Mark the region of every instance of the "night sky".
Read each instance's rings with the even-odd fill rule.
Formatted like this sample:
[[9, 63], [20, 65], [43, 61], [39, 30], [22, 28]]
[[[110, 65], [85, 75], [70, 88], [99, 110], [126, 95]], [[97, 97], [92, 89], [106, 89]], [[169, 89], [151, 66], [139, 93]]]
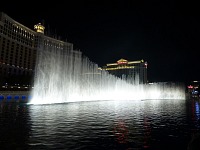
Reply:
[[[80, 1], [74, 0], [72, 1], [63, 1], [66, 3], [55, 1], [39, 6], [39, 1], [32, 1], [24, 3], [15, 0], [11, 7], [8, 3], [0, 6], [0, 11], [2, 11], [15, 20], [32, 29], [34, 25], [40, 22], [43, 20], [48, 34], [60, 36], [61, 40], [66, 40], [74, 44], [74, 49], [80, 50], [92, 61], [100, 66], [102, 66], [108, 63], [113, 63], [122, 58], [132, 61], [143, 59], [148, 62], [148, 81], [153, 82], [178, 81], [188, 82], [194, 80], [200, 80], [200, 71], [199, 67], [200, 63], [199, 59], [200, 41], [200, 18], [199, 5], [191, 1], [160, 0], [156, 1], [144, 0], [125, 0], [117, 1], [107, 0], [103, 1], [93, 0], [88, 1], [84, 0]], [[22, 7], [26, 4], [27, 8]]]

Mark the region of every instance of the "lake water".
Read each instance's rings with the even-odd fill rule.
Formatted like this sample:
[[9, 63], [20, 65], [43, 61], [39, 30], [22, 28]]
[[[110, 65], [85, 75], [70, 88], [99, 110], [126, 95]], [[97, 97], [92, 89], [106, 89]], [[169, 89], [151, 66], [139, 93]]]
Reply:
[[157, 100], [135, 101], [124, 101], [103, 101], [83, 102], [47, 105], [33, 105], [9, 103], [0, 103], [0, 150], [9, 149], [9, 150], [18, 149], [27, 149], [34, 150], [45, 149], [84, 150], [145, 150], [174, 150], [176, 149], [187, 150], [187, 146], [193, 135], [200, 132], [200, 102], [193, 100]]

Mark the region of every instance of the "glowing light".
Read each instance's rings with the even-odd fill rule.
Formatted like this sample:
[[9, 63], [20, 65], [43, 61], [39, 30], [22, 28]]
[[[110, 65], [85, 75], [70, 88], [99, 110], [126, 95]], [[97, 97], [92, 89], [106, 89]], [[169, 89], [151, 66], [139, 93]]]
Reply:
[[124, 59], [121, 59], [117, 61], [117, 64], [128, 64], [128, 61]]
[[34, 29], [36, 29], [36, 32], [43, 33], [44, 35], [44, 31], [45, 27], [42, 25], [41, 24], [41, 23], [36, 24], [38, 25], [34, 25]]
[[188, 88], [191, 89], [194, 87], [191, 85], [189, 85]]
[[110, 100], [118, 100], [122, 101], [131, 100], [158, 99], [185, 99], [185, 89], [183, 85], [177, 84], [162, 83], [146, 84], [145, 85], [139, 84], [139, 77], [136, 77], [133, 83], [133, 79], [126, 80], [121, 78], [116, 77], [110, 74], [105, 70], [100, 70], [97, 64], [91, 62], [88, 58], [78, 54], [74, 55], [74, 51], [70, 51], [65, 55], [59, 50], [53, 48], [49, 50], [45, 48], [38, 57], [36, 69], [36, 75], [34, 81], [34, 88], [31, 93], [31, 98], [28, 104], [44, 104], [61, 103], [72, 102], [87, 101]]

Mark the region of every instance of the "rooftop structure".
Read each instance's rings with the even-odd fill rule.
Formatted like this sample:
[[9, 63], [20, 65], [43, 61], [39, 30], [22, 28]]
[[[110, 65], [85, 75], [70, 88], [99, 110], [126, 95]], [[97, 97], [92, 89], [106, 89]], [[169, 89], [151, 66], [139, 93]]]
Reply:
[[145, 60], [129, 61], [123, 58], [117, 61], [118, 62], [106, 64], [106, 66], [104, 66], [100, 69], [106, 70], [110, 73], [118, 77], [123, 78], [129, 79], [131, 81], [137, 81], [141, 84], [147, 83], [147, 62], [143, 61]]
[[[40, 52], [44, 51], [46, 49], [52, 49], [64, 52], [68, 50], [73, 50], [73, 44], [68, 42], [59, 40], [45, 35], [45, 26], [40, 23], [34, 25], [34, 30], [33, 30], [18, 22], [13, 19], [6, 14], [0, 11], [0, 86], [13, 85], [31, 84], [30, 83], [33, 76], [37, 58]], [[81, 53], [77, 51], [74, 51], [78, 55]]]

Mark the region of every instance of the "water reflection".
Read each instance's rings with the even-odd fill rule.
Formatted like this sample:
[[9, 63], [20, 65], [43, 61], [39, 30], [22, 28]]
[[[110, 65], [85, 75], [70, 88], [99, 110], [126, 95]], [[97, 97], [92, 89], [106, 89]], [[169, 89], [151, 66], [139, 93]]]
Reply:
[[191, 110], [191, 122], [192, 120], [191, 125], [192, 123], [191, 130], [192, 136], [193, 136], [199, 131], [196, 129], [200, 128], [200, 102], [196, 100], [192, 99], [191, 102], [189, 110], [190, 108]]
[[144, 116], [144, 143], [143, 147], [145, 148], [149, 148], [150, 146], [151, 132], [151, 121], [150, 123], [151, 120], [147, 117], [149, 116]]
[[200, 119], [200, 105], [198, 101], [195, 101], [195, 111], [196, 117], [199, 122]]
[[187, 145], [191, 139], [193, 134], [198, 133], [200, 129], [199, 116], [200, 118], [199, 101], [170, 100], [166, 101], [162, 100], [152, 100], [150, 101], [126, 101], [122, 102], [116, 101], [106, 101], [88, 102], [72, 103], [49, 105], [22, 105], [10, 103], [5, 104], [1, 102], [0, 109], [0, 148], [19, 149], [100, 149], [116, 149], [125, 150], [136, 149], [140, 150], [171, 149], [186, 149]]
[[28, 148], [29, 138], [31, 134], [30, 130], [31, 124], [29, 121], [30, 121], [29, 110], [27, 106], [22, 104], [21, 105], [13, 103], [0, 103], [0, 149], [17, 149], [15, 148], [22, 149], [26, 149]]
[[128, 137], [128, 132], [129, 134], [128, 127], [126, 125], [124, 120], [119, 120], [117, 124], [116, 125], [115, 127], [114, 125], [114, 131], [113, 131], [117, 139], [117, 142], [122, 143], [127, 143]]

